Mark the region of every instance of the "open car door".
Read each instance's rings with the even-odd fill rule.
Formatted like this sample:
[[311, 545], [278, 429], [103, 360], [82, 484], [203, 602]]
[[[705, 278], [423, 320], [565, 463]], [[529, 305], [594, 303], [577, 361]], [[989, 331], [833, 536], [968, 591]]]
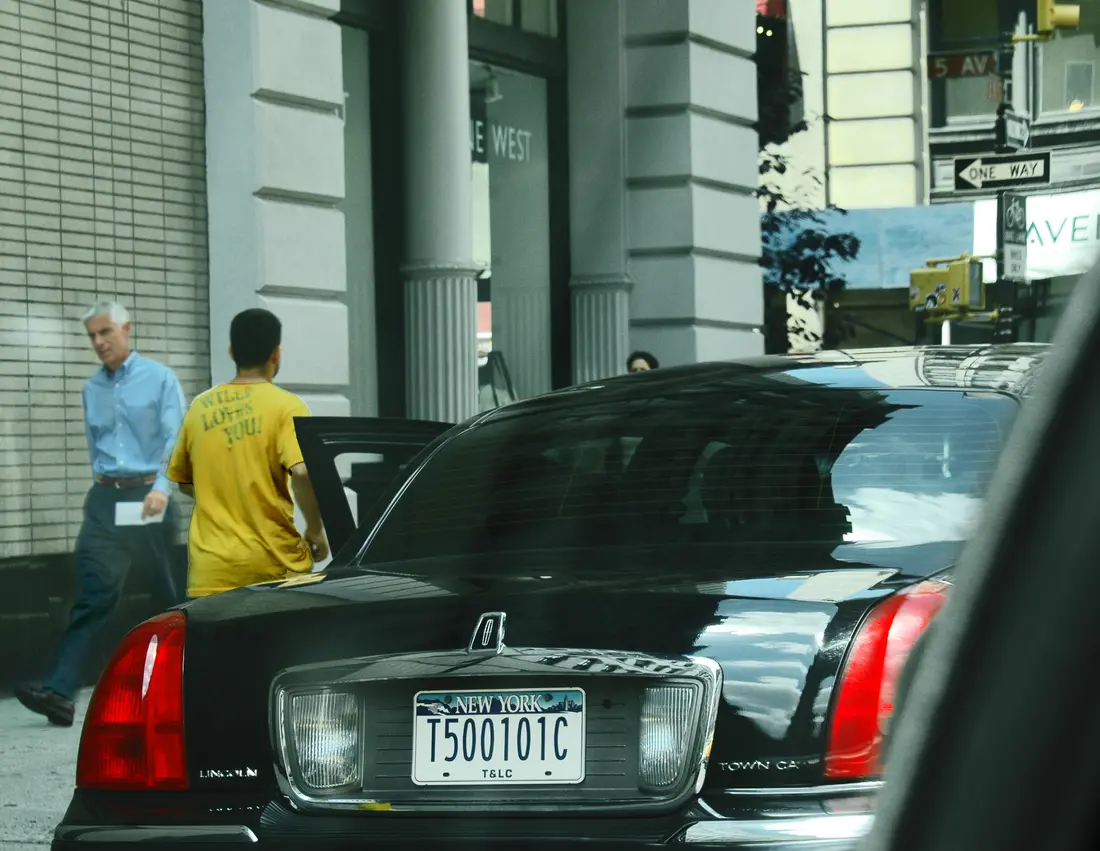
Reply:
[[386, 490], [402, 473], [410, 460], [454, 424], [392, 418], [332, 417], [302, 417], [295, 419], [296, 433], [321, 512], [331, 551], [335, 556], [351, 538], [359, 522], [369, 522], [372, 509]]

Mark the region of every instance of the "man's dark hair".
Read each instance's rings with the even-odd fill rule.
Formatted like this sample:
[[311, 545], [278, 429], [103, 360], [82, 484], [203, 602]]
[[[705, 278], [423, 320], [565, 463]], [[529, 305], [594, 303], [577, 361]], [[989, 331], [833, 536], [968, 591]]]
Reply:
[[261, 308], [251, 308], [238, 313], [232, 320], [230, 330], [230, 343], [232, 350], [232, 355], [238, 370], [253, 369], [267, 364], [275, 350], [281, 344], [281, 322], [272, 312]]
[[655, 356], [648, 352], [644, 351], [634, 351], [627, 357], [626, 366], [628, 370], [633, 362], [637, 360], [644, 360], [652, 371], [659, 368], [659, 363]]

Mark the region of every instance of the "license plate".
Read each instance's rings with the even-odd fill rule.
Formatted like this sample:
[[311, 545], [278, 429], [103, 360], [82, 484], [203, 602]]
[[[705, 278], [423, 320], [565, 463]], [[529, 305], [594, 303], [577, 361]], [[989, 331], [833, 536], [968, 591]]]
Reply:
[[412, 781], [419, 785], [482, 785], [579, 784], [585, 779], [585, 694], [582, 688], [546, 690], [475, 690], [456, 692], [421, 691], [414, 696], [414, 715]]

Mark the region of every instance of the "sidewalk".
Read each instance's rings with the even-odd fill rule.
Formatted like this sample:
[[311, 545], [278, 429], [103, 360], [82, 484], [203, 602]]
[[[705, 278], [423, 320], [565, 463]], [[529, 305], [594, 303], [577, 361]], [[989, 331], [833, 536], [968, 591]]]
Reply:
[[82, 723], [90, 691], [86, 690], [78, 701], [74, 727], [60, 728], [49, 725], [44, 718], [28, 712], [12, 697], [0, 693], [0, 851], [41, 851], [50, 845], [54, 828], [63, 816], [71, 797], [75, 778], [76, 758]]

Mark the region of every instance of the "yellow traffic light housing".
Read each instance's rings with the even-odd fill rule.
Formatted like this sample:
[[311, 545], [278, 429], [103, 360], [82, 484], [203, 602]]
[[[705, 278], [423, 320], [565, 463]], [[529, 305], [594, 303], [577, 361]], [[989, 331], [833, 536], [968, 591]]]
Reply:
[[984, 310], [985, 304], [985, 295], [982, 277], [982, 259], [963, 254], [956, 258], [939, 259], [926, 261], [928, 268], [911, 271], [909, 305], [911, 310], [933, 314], [955, 314], [970, 311]]
[[1036, 30], [1039, 34], [1048, 35], [1059, 29], [1073, 29], [1078, 27], [1080, 15], [1080, 6], [1077, 4], [1059, 3], [1054, 0], [1037, 0], [1037, 21]]

